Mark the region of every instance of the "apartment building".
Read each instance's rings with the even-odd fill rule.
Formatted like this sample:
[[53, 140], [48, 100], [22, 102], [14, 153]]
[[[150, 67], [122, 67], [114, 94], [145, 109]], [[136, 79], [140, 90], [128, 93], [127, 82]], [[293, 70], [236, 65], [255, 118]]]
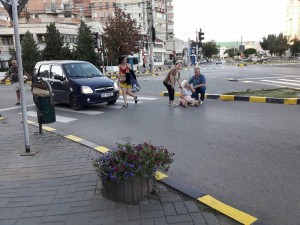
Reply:
[[285, 34], [288, 38], [289, 42], [290, 41], [296, 37], [299, 39], [300, 39], [300, 1], [298, 0], [289, 0], [287, 1], [286, 14], [286, 27], [285, 25], [286, 31], [285, 29]]
[[[144, 0], [30, 0], [19, 16], [19, 30], [21, 39], [24, 34], [29, 30], [38, 44], [41, 50], [44, 48], [44, 36], [46, 32], [46, 27], [50, 22], [55, 23], [57, 28], [63, 36], [65, 45], [67, 42], [71, 47], [77, 42], [77, 29], [82, 19], [91, 28], [92, 32], [103, 33], [103, 27], [108, 17], [114, 16], [114, 11], [116, 7], [121, 8], [124, 12], [137, 21], [137, 24], [141, 26], [142, 33], [147, 34], [149, 21], [147, 7], [152, 6], [153, 10], [153, 20], [157, 39], [154, 44], [154, 58], [155, 64], [162, 65], [164, 60], [169, 58], [174, 49], [173, 20], [172, 0], [152, 0], [151, 2]], [[6, 60], [10, 58], [8, 50], [14, 47], [14, 32], [11, 21], [7, 12], [0, 3], [0, 60]], [[138, 57], [141, 57], [143, 51], [147, 56], [147, 49], [142, 49]]]

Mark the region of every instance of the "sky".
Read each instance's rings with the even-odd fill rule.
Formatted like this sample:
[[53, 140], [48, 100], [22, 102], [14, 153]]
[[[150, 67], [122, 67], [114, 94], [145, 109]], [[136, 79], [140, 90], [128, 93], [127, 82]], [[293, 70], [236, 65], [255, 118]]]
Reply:
[[217, 42], [242, 41], [260, 41], [269, 34], [277, 34], [284, 32], [285, 20], [285, 16], [287, 0], [215, 0], [173, 0], [174, 14], [174, 32], [176, 38], [186, 41], [190, 38], [190, 40], [195, 40], [196, 36], [196, 29], [198, 32], [201, 28], [204, 33], [204, 42], [213, 40]]

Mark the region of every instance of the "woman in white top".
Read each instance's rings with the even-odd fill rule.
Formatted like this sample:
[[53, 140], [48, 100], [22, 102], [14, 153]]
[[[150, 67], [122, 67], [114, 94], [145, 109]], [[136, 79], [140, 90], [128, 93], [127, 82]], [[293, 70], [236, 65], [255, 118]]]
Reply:
[[195, 91], [193, 87], [190, 85], [189, 84], [187, 80], [183, 80], [185, 81], [182, 81], [181, 86], [182, 87], [180, 99], [180, 105], [187, 107], [189, 105], [193, 106], [196, 105], [197, 105], [195, 100], [191, 97], [192, 93], [193, 92]]

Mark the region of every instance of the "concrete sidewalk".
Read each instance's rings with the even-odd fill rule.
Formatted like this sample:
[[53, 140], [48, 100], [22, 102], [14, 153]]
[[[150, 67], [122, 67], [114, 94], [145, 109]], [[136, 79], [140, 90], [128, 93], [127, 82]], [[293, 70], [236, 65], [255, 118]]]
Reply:
[[39, 135], [37, 127], [29, 125], [31, 151], [39, 151], [35, 156], [20, 156], [21, 153], [25, 153], [23, 126], [21, 121], [13, 121], [8, 118], [0, 121], [0, 197], [0, 225], [34, 225], [38, 224], [51, 225], [104, 225], [108, 224], [131, 225], [139, 224], [148, 225], [180, 224], [217, 225], [234, 225], [238, 223], [228, 218], [182, 194], [160, 183], [158, 184], [159, 194], [152, 195], [135, 205], [129, 205], [108, 200], [101, 195], [101, 185], [91, 164], [91, 160], [99, 154], [93, 149], [67, 139], [57, 134], [45, 131]]

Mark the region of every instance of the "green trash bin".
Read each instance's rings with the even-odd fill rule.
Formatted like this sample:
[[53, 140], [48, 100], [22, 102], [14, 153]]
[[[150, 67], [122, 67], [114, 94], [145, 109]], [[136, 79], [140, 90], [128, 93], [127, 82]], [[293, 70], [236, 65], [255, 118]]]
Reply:
[[39, 85], [33, 85], [33, 87], [32, 91], [34, 103], [36, 104], [37, 109], [37, 113], [38, 123], [41, 124], [45, 124], [52, 123], [56, 121], [55, 108], [54, 99], [51, 86], [50, 85], [48, 81], [44, 81], [42, 82], [46, 85], [43, 86]]
[[51, 104], [50, 96], [46, 97], [42, 96], [36, 96], [38, 95], [34, 96], [36, 105], [37, 107], [37, 111], [38, 123], [41, 124], [45, 124], [52, 123], [56, 121], [55, 108], [54, 104]]

